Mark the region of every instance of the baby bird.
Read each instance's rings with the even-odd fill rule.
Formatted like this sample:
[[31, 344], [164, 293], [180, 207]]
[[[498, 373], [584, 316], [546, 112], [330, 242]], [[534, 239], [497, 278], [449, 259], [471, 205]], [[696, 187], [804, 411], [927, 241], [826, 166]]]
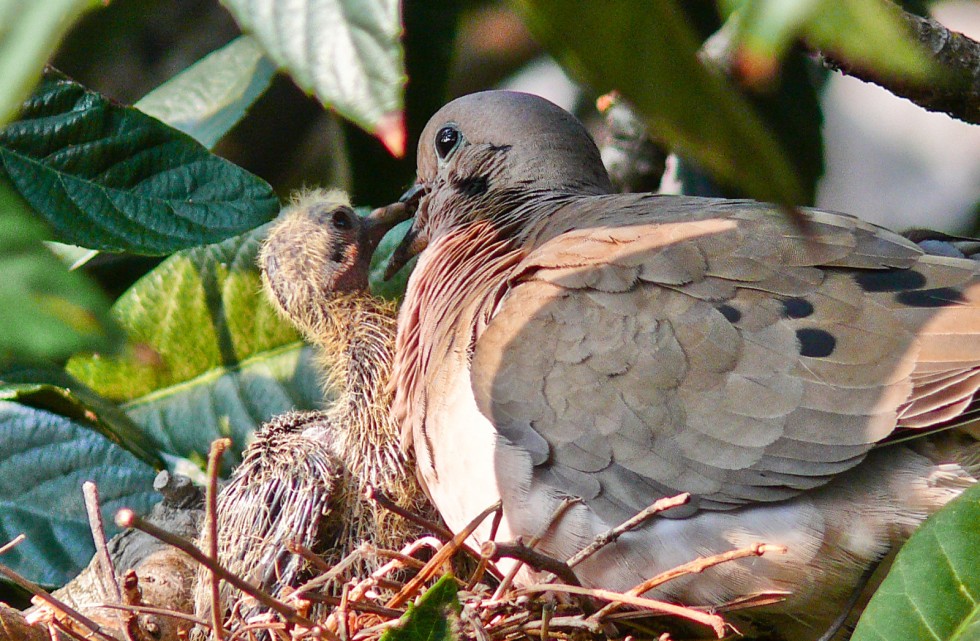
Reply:
[[[232, 479], [221, 491], [218, 501], [219, 559], [229, 569], [278, 597], [312, 578], [306, 562], [285, 549], [291, 539], [320, 554], [328, 564], [344, 558], [364, 540], [382, 548], [399, 548], [420, 532], [415, 525], [365, 499], [362, 492], [369, 484], [404, 508], [420, 514], [432, 514], [414, 478], [413, 465], [399, 450], [397, 430], [388, 412], [391, 396], [386, 387], [390, 375], [395, 323], [395, 304], [373, 297], [367, 289], [370, 257], [384, 233], [404, 217], [404, 206], [378, 210], [367, 218], [358, 217], [340, 191], [316, 191], [301, 194], [272, 225], [259, 256], [264, 286], [277, 310], [318, 347], [327, 387], [340, 392], [328, 410], [288, 413], [274, 418], [259, 430]], [[222, 599], [225, 613], [234, 608], [243, 621], [264, 609], [247, 599], [232, 603], [242, 595], [223, 584]], [[196, 595], [196, 612], [201, 617], [210, 616], [210, 585], [202, 571]], [[362, 577], [381, 564], [373, 558], [363, 558], [360, 567]]]

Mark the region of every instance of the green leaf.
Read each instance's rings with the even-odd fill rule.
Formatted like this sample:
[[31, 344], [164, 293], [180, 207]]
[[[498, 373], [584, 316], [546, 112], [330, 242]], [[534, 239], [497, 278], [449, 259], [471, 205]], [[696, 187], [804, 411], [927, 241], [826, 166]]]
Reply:
[[719, 75], [703, 67], [696, 57], [699, 44], [676, 1], [615, 0], [599, 3], [582, 0], [514, 0], [537, 39], [567, 67], [598, 93], [616, 89], [644, 115], [651, 133], [710, 172], [720, 181], [741, 188], [750, 196], [764, 200], [795, 204], [805, 201], [805, 192], [782, 146], [766, 128], [750, 105]]
[[980, 639], [980, 508], [980, 484], [969, 489], [926, 522], [903, 546], [888, 574], [866, 608], [852, 637], [852, 641], [894, 641], [928, 639], [944, 641], [963, 641]]
[[34, 95], [27, 101], [19, 119], [0, 131], [0, 167], [31, 206], [51, 223], [60, 241], [100, 250], [155, 254], [166, 254], [182, 248], [220, 240], [258, 226], [273, 217], [279, 206], [269, 184], [221, 158], [213, 155], [188, 136], [166, 126], [134, 108], [119, 106], [55, 72], [48, 72]]
[[400, 123], [405, 81], [398, 0], [223, 0], [244, 31], [253, 33], [273, 60], [286, 69], [300, 87], [315, 94], [318, 99], [367, 130], [374, 132], [396, 117]]
[[388, 232], [379, 244], [372, 257], [370, 266], [369, 279], [371, 292], [375, 295], [394, 300], [400, 299], [404, 294], [407, 282], [415, 263], [415, 259], [394, 275], [390, 281], [384, 281], [384, 274], [391, 255], [400, 243], [405, 235], [411, 227], [413, 221], [409, 220], [401, 223]]
[[382, 635], [381, 641], [457, 641], [458, 637], [455, 631], [454, 622], [461, 610], [461, 606], [457, 597], [457, 583], [453, 575], [445, 575], [420, 598], [417, 604], [409, 605], [406, 613], [399, 622], [398, 626], [390, 629]]
[[908, 28], [899, 15], [900, 9], [888, 0], [821, 0], [819, 9], [805, 25], [804, 36], [811, 45], [825, 53], [842, 58], [854, 66], [874, 69], [885, 77], [922, 81], [927, 80], [935, 68], [926, 50], [911, 39]]
[[251, 36], [242, 36], [220, 49], [210, 54], [148, 94], [134, 105], [138, 109], [189, 135], [210, 150], [232, 127], [242, 119], [248, 109], [269, 86], [276, 71], [275, 64], [265, 56], [259, 44]]
[[28, 540], [3, 557], [3, 563], [41, 584], [51, 586], [65, 583], [91, 560], [94, 550], [81, 492], [81, 484], [88, 479], [98, 483], [105, 522], [111, 526], [113, 512], [125, 506], [144, 513], [159, 499], [152, 490], [155, 470], [88, 427], [65, 417], [8, 401], [0, 401], [0, 540], [6, 542], [23, 532]]
[[0, 0], [0, 126], [9, 121], [36, 82], [44, 65], [54, 52], [63, 36], [71, 26], [83, 13], [101, 4], [98, 0], [4, 0]]
[[41, 242], [46, 230], [5, 182], [0, 178], [0, 272], [4, 275], [0, 282], [0, 364], [16, 359], [43, 359], [60, 360], [81, 349], [113, 349], [121, 338], [119, 331], [109, 320], [108, 302], [95, 285], [81, 274], [71, 273]]
[[778, 62], [798, 38], [803, 37], [814, 47], [825, 53], [842, 58], [853, 66], [874, 70], [884, 77], [925, 80], [933, 69], [930, 57], [924, 49], [912, 40], [906, 26], [899, 16], [900, 9], [887, 0], [734, 0], [726, 3], [729, 10], [737, 10], [734, 14], [733, 45], [737, 52], [738, 67], [749, 77], [769, 75], [777, 68]]
[[41, 366], [17, 365], [0, 373], [0, 400], [8, 400], [60, 415], [89, 427], [133, 454], [145, 463], [161, 470], [164, 465], [153, 443], [136, 423], [114, 404], [92, 391], [62, 370]]
[[263, 293], [255, 257], [267, 229], [263, 227], [222, 243], [183, 251], [165, 260], [120, 297], [112, 312], [128, 331], [131, 341], [124, 355], [114, 358], [97, 354], [76, 356], [67, 365], [69, 372], [104, 396], [125, 403], [122, 408], [138, 423], [161, 452], [186, 457], [205, 456], [211, 440], [219, 436], [231, 436], [241, 449], [248, 434], [263, 421], [290, 408], [308, 409], [318, 406], [323, 398], [310, 348], [305, 347], [294, 329], [276, 315]]

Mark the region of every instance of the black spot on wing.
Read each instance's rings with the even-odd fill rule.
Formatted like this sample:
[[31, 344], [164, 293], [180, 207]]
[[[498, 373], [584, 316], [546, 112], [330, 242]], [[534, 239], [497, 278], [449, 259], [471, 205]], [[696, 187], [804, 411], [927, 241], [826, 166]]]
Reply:
[[828, 356], [833, 353], [836, 346], [836, 340], [833, 335], [826, 331], [821, 329], [811, 328], [805, 328], [795, 331], [800, 344], [800, 355], [808, 357], [819, 358]]
[[953, 305], [964, 301], [962, 293], [953, 288], [944, 287], [924, 290], [902, 292], [896, 295], [896, 301], [904, 305], [912, 307], [927, 308], [944, 307]]
[[717, 307], [717, 309], [730, 323], [734, 324], [741, 320], [742, 314], [737, 308], [727, 304], [722, 304]]
[[783, 313], [784, 317], [792, 319], [805, 318], [813, 314], [814, 310], [813, 304], [803, 298], [790, 298], [782, 301], [783, 307]]
[[453, 188], [462, 195], [468, 197], [475, 197], [483, 194], [487, 192], [489, 188], [489, 180], [487, 176], [477, 175], [456, 178], [453, 184]]
[[920, 289], [926, 285], [926, 278], [923, 274], [912, 269], [899, 269], [892, 269], [876, 271], [863, 271], [855, 274], [854, 278], [858, 285], [866, 292], [897, 292]]

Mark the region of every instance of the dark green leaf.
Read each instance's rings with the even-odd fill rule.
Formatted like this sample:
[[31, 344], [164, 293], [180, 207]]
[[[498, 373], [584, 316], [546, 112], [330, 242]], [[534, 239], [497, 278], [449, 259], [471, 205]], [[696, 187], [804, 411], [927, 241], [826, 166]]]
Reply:
[[81, 483], [93, 479], [99, 487], [105, 521], [111, 525], [113, 512], [125, 506], [144, 513], [159, 499], [152, 490], [154, 470], [88, 427], [64, 417], [8, 401], [0, 401], [0, 540], [7, 541], [23, 533], [28, 540], [3, 557], [4, 563], [39, 583], [50, 586], [63, 584], [90, 561], [94, 548], [81, 493]]
[[412, 220], [398, 224], [381, 241], [372, 257], [369, 276], [371, 291], [375, 295], [394, 300], [399, 299], [404, 295], [407, 282], [415, 263], [414, 259], [388, 281], [384, 281], [384, 273], [391, 255], [411, 226]]
[[372, 133], [394, 117], [400, 121], [405, 80], [402, 49], [399, 38], [401, 29], [398, 0], [223, 0], [244, 31], [253, 33], [273, 60], [287, 70], [300, 87], [315, 94], [322, 102]]
[[112, 349], [122, 337], [109, 320], [108, 302], [95, 285], [79, 273], [71, 273], [41, 242], [46, 230], [5, 182], [0, 178], [0, 273], [4, 274], [0, 282], [0, 364], [16, 359], [62, 359], [81, 349]]
[[457, 584], [453, 575], [445, 575], [423, 595], [415, 605], [409, 605], [407, 612], [401, 619], [398, 626], [390, 629], [383, 634], [380, 641], [457, 641], [458, 637], [454, 624], [461, 609], [457, 596]]
[[600, 3], [577, 0], [513, 0], [525, 16], [533, 33], [561, 62], [599, 93], [616, 89], [645, 115], [650, 132], [709, 171], [722, 182], [739, 187], [755, 198], [795, 204], [805, 200], [805, 192], [779, 142], [767, 131], [750, 105], [720, 75], [705, 68], [696, 57], [698, 42], [675, 1], [614, 0]]
[[137, 424], [115, 405], [97, 394], [63, 371], [46, 367], [24, 366], [13, 366], [0, 373], [0, 400], [8, 400], [57, 414], [88, 426], [136, 456], [144, 462], [158, 469], [163, 469], [163, 463], [154, 445]]
[[852, 637], [852, 641], [897, 641], [927, 639], [943, 641], [974, 641], [980, 638], [980, 521], [980, 485], [971, 488], [931, 518], [911, 537], [898, 554], [891, 569], [865, 610]]
[[223, 159], [213, 155], [187, 135], [170, 128], [134, 108], [119, 106], [54, 72], [49, 72], [25, 106], [19, 119], [0, 131], [0, 166], [26, 201], [52, 224], [60, 241], [100, 250], [160, 254], [223, 239], [255, 227], [270, 219], [278, 209], [277, 199], [267, 183]]
[[179, 456], [205, 455], [213, 438], [231, 435], [241, 449], [248, 434], [261, 422], [288, 409], [316, 407], [322, 399], [310, 348], [306, 348], [293, 328], [277, 316], [264, 297], [255, 258], [266, 227], [218, 244], [183, 251], [169, 258], [125, 293], [112, 309], [116, 317], [127, 330], [132, 342], [123, 356], [80, 355], [69, 361], [68, 370], [98, 393], [126, 404], [122, 408], [144, 429], [160, 451]]
[[258, 43], [251, 36], [242, 36], [220, 49], [210, 54], [148, 94], [134, 105], [138, 109], [189, 135], [206, 147], [210, 149], [236, 124], [242, 119], [248, 109], [267, 89], [276, 70], [274, 63], [264, 55]]
[[46, 0], [42, 2], [35, 0], [0, 0], [0, 77], [0, 127], [11, 118], [36, 82], [44, 65], [56, 49], [60, 39], [83, 13], [101, 4], [98, 0]]

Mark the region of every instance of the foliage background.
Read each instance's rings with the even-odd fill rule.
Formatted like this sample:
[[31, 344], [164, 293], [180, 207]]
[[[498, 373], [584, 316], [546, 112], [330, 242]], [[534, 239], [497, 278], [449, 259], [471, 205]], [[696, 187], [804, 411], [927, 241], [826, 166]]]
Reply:
[[[612, 1], [603, 3], [517, 0], [511, 3], [439, 0], [336, 0], [315, 6], [306, 0], [249, 3], [232, 0], [115, 0], [107, 4], [68, 0], [36, 5], [30, 0], [0, 0], [0, 72], [11, 69], [0, 89], [11, 110], [35, 86], [34, 111], [21, 112], [0, 136], [0, 263], [7, 267], [0, 297], [0, 543], [26, 531], [30, 541], [1, 560], [46, 585], [62, 584], [92, 555], [78, 487], [86, 477], [99, 481], [107, 514], [124, 505], [145, 509], [155, 499], [148, 490], [155, 470], [164, 467], [192, 473], [213, 437], [231, 435], [239, 451], [260, 422], [291, 407], [315, 407], [324, 403], [307, 349], [263, 301], [253, 260], [264, 227], [291, 190], [307, 185], [343, 186], [360, 205], [392, 202], [414, 178], [413, 145], [430, 114], [454, 95], [507, 84], [549, 91], [587, 121], [606, 153], [637, 159], [633, 145], [644, 128], [681, 155], [675, 187], [688, 193], [746, 195], [792, 204], [812, 204], [827, 157], [820, 98], [828, 72], [812, 61], [815, 50], [826, 50], [892, 78], [939, 83], [930, 59], [903, 35], [900, 23], [881, 0]], [[214, 197], [192, 231], [151, 242], [146, 231], [168, 216], [153, 209], [161, 198], [176, 209], [209, 177], [224, 185], [235, 176], [249, 186], [246, 195]], [[96, 206], [114, 163], [146, 162], [154, 172], [178, 156], [174, 144], [195, 160], [175, 163], [192, 186], [183, 198], [180, 180], [161, 188], [133, 170], [125, 175], [125, 207]], [[111, 102], [86, 94], [102, 132], [88, 139], [73, 110], [53, 100], [65, 88], [50, 75], [37, 87], [44, 60]], [[694, 53], [735, 11], [727, 29], [735, 35], [727, 80]], [[614, 88], [633, 102], [638, 113], [603, 118], [594, 110], [597, 96]], [[128, 108], [131, 104], [195, 138], [202, 146]], [[949, 531], [980, 523], [975, 511], [963, 510]], [[955, 623], [977, 619], [977, 609], [968, 607], [946, 618]], [[147, 161], [143, 153], [159, 144], [170, 149]], [[930, 227], [954, 228], [947, 218], [932, 216]], [[381, 293], [396, 296], [400, 285], [375, 284]], [[137, 227], [110, 233], [128, 215]], [[72, 241], [86, 247], [41, 244], [41, 240]], [[929, 4], [912, 2], [905, 7], [924, 14]], [[963, 126], [960, 138], [976, 137], [976, 127]], [[408, 153], [400, 159], [389, 152], [407, 143]], [[86, 233], [80, 212], [97, 223]], [[256, 39], [240, 39], [242, 30], [256, 30]], [[50, 142], [56, 131], [67, 136], [62, 144]], [[972, 226], [960, 218], [955, 232]]]

